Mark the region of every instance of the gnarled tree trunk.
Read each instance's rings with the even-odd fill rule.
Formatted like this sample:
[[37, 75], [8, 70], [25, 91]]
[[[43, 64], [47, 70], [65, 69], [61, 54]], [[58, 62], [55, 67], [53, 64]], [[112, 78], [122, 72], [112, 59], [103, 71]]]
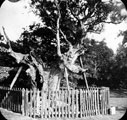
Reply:
[[[57, 46], [57, 53], [60, 58], [61, 59], [63, 63], [62, 64], [64, 65], [64, 69], [65, 75], [64, 73], [67, 83], [69, 83], [68, 80], [68, 70], [74, 73], [77, 73], [82, 72], [84, 77], [85, 75], [84, 71], [85, 73], [87, 69], [84, 69], [82, 64], [82, 66], [81, 66], [77, 64], [76, 65], [76, 61], [80, 55], [81, 56], [83, 53], [84, 55], [85, 49], [83, 49], [77, 45], [74, 49], [74, 45], [73, 47], [72, 44], [67, 40], [66, 36], [62, 31], [60, 28], [60, 21], [61, 17], [60, 8], [58, 1], [59, 0], [55, 0], [56, 5], [58, 13], [57, 24], [56, 30], [57, 30], [56, 34]], [[61, 33], [63, 37], [69, 45], [69, 49], [66, 53], [62, 54], [61, 52], [60, 45], [60, 33]], [[88, 85], [86, 81], [86, 77], [85, 76], [85, 80], [87, 88], [88, 88]], [[67, 85], [68, 87], [69, 90], [69, 84]]]

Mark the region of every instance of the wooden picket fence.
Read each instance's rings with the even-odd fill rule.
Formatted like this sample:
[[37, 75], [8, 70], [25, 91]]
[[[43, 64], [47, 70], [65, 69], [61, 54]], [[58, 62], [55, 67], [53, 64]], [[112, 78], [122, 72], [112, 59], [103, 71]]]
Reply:
[[9, 87], [1, 87], [0, 85], [0, 107], [10, 110], [17, 113], [22, 113], [22, 89], [18, 88], [15, 88], [11, 90], [10, 91]]
[[[105, 87], [97, 88], [99, 87], [92, 87], [88, 89], [90, 90], [82, 89], [72, 89], [70, 90], [62, 89], [58, 91], [40, 91], [37, 89], [30, 90], [26, 89], [11, 90], [10, 94], [12, 96], [7, 99], [9, 99], [10, 100], [6, 100], [4, 104], [0, 105], [0, 106], [5, 108], [7, 109], [11, 109], [12, 111], [21, 113], [26, 116], [29, 116], [35, 118], [79, 118], [90, 116], [98, 115], [102, 114], [104, 115], [108, 114], [109, 104], [109, 88]], [[17, 99], [15, 101], [12, 99], [13, 102], [11, 102], [11, 98]], [[1, 93], [1, 89], [0, 87], [0, 91]], [[2, 88], [3, 92], [5, 89], [3, 90]], [[14, 94], [14, 97], [11, 97], [13, 96]]]

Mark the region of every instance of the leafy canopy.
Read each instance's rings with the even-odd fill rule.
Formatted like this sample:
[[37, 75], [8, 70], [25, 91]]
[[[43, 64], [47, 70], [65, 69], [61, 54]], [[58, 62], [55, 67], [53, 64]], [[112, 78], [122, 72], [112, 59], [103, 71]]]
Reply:
[[[57, 52], [57, 48], [56, 32], [57, 30], [56, 23], [58, 16], [58, 11], [56, 3], [57, 1], [59, 6], [60, 12], [60, 30], [62, 31], [60, 34], [61, 49], [62, 53], [68, 51], [69, 47], [68, 42], [64, 39], [66, 38], [73, 45], [82, 44], [84, 41], [84, 39], [88, 33], [99, 33], [103, 30], [104, 24], [105, 23], [112, 23], [117, 24], [121, 22], [121, 21], [125, 19], [125, 17], [121, 16], [120, 11], [118, 8], [117, 4], [115, 4], [111, 1], [107, 2], [103, 2], [102, 0], [32, 0], [31, 5], [31, 7], [35, 9], [34, 10], [35, 14], [39, 16], [42, 22], [42, 24], [34, 24], [30, 26], [29, 25], [29, 30], [25, 30], [23, 34], [22, 35], [21, 44], [23, 45], [25, 52], [30, 51], [31, 48], [35, 50], [36, 53], [40, 54], [40, 55], [44, 62], [48, 63], [47, 64], [51, 63], [51, 64], [58, 60]], [[64, 36], [62, 34], [63, 32]]]

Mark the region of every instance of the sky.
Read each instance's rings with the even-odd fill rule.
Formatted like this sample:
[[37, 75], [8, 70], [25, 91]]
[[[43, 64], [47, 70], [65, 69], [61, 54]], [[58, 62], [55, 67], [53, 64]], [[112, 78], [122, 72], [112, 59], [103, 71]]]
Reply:
[[98, 40], [96, 41], [100, 41], [104, 40], [107, 44], [108, 47], [112, 49], [113, 49], [114, 53], [116, 53], [117, 49], [120, 43], [121, 45], [123, 38], [123, 36], [119, 36], [118, 38], [118, 33], [119, 35], [120, 31], [124, 31], [127, 30], [127, 21], [125, 21], [123, 22], [122, 23], [118, 25], [114, 24], [105, 24], [105, 26], [104, 30], [105, 28], [104, 32], [103, 32], [100, 34], [92, 34], [88, 37], [90, 38]]
[[[28, 4], [29, 0], [21, 0], [18, 2], [14, 3], [10, 2], [7, 0], [5, 0], [5, 1], [0, 9], [0, 31], [2, 34], [2, 25], [5, 28], [6, 32], [10, 39], [14, 41], [18, 39], [23, 31], [23, 27], [24, 28], [30, 24], [31, 24], [36, 21], [37, 22], [39, 22], [39, 20], [30, 10], [30, 8]], [[88, 37], [93, 38], [94, 38], [99, 41], [103, 40], [104, 39], [108, 46], [108, 47], [112, 48], [115, 53], [117, 49], [119, 43], [121, 43], [123, 38], [122, 36], [118, 37], [116, 36], [118, 35], [120, 30], [124, 31], [125, 30], [127, 29], [127, 21], [124, 21], [124, 22], [118, 25], [110, 24], [106, 24], [104, 30], [105, 31], [100, 34], [92, 34]], [[122, 10], [121, 14], [127, 14], [127, 13], [124, 8], [123, 11]], [[107, 1], [109, 0], [105, 0]], [[118, 1], [120, 0], [116, 0]]]
[[36, 21], [38, 21], [38, 18], [31, 12], [28, 4], [29, 0], [21, 0], [18, 2], [14, 3], [10, 2], [7, 0], [5, 0], [5, 1], [0, 9], [0, 32], [2, 32], [2, 26], [4, 27], [10, 39], [16, 41], [14, 40], [18, 39], [21, 33], [22, 31], [23, 33], [23, 28], [24, 28], [30, 24], [31, 24]]

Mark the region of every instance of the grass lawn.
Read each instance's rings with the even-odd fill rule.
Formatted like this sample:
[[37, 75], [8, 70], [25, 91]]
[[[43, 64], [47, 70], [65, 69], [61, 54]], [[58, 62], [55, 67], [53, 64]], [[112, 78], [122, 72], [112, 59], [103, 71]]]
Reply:
[[115, 106], [116, 108], [116, 110], [121, 111], [125, 111], [127, 108], [127, 90], [112, 90], [110, 93], [110, 106]]
[[[95, 116], [84, 118], [80, 118], [75, 120], [119, 120], [124, 114], [127, 107], [127, 90], [112, 90], [110, 93], [110, 106], [115, 106], [116, 108], [116, 114], [114, 115], [108, 115], [102, 116], [104, 115]], [[14, 113], [10, 111], [8, 111], [4, 109], [0, 108], [1, 113], [2, 113], [7, 120], [36, 120], [38, 119], [34, 119], [20, 115], [21, 114]], [[74, 120], [72, 119], [68, 119], [62, 118], [64, 119], [51, 119], [54, 120]]]

